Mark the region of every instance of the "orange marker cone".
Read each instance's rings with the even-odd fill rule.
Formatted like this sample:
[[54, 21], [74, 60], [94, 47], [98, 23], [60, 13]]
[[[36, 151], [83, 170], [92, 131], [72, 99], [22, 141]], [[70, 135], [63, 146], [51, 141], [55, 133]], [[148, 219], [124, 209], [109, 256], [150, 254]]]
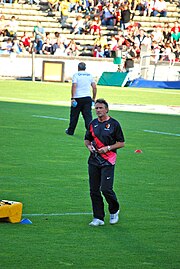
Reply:
[[138, 149], [133, 152], [137, 153], [142, 153], [142, 150]]

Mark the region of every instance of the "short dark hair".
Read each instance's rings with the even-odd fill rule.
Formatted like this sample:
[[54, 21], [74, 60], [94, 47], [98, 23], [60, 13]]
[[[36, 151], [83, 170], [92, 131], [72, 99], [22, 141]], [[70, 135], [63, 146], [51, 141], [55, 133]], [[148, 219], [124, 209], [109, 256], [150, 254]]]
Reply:
[[78, 70], [85, 70], [86, 68], [86, 64], [84, 62], [80, 62], [78, 65]]
[[95, 103], [96, 104], [97, 103], [104, 104], [106, 109], [109, 110], [109, 108], [108, 104], [106, 100], [102, 98], [100, 98], [96, 100]]

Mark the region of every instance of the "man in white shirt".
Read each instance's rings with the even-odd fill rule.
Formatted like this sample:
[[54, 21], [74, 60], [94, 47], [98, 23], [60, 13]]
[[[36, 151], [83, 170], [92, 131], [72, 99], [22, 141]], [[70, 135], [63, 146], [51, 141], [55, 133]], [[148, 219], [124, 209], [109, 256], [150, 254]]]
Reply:
[[163, 0], [155, 0], [155, 3], [153, 9], [153, 16], [157, 16], [160, 15], [162, 17], [166, 17], [167, 15], [167, 9], [166, 2]]
[[[95, 101], [97, 91], [96, 84], [91, 74], [85, 71], [86, 69], [86, 65], [83, 61], [78, 64], [78, 72], [74, 74], [72, 79], [71, 96], [70, 122], [67, 130], [66, 128], [66, 134], [69, 135], [73, 135], [75, 131], [75, 129], [77, 125], [80, 113], [82, 113], [83, 119], [84, 117], [85, 125], [87, 130], [92, 119], [92, 113], [91, 109], [92, 105], [92, 101]], [[92, 99], [91, 96], [91, 87], [92, 89]]]
[[15, 16], [12, 16], [8, 24], [8, 31], [7, 35], [10, 37], [16, 37], [17, 35], [18, 27], [18, 23]]
[[147, 36], [145, 34], [144, 30], [142, 29], [139, 30], [139, 35], [136, 35], [135, 38], [134, 42], [137, 48], [138, 47], [140, 49], [141, 49], [141, 45], [144, 45], [148, 47], [149, 45], [149, 40]]

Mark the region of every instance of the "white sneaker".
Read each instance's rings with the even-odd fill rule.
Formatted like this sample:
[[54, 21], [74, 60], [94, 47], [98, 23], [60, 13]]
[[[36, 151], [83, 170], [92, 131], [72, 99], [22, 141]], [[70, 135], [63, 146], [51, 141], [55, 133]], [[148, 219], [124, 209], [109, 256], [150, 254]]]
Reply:
[[104, 221], [100, 220], [101, 219], [94, 218], [92, 222], [89, 223], [90, 226], [100, 226], [104, 225]]
[[118, 217], [119, 213], [119, 209], [115, 214], [110, 214], [110, 224], [116, 224], [119, 220], [119, 215]]

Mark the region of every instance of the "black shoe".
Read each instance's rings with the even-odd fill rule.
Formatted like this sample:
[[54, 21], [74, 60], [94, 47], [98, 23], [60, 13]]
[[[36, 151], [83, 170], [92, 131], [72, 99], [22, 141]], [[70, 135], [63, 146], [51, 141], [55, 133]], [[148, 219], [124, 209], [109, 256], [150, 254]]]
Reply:
[[67, 135], [72, 135], [74, 134], [70, 134], [68, 131], [68, 129], [66, 129], [65, 132]]

